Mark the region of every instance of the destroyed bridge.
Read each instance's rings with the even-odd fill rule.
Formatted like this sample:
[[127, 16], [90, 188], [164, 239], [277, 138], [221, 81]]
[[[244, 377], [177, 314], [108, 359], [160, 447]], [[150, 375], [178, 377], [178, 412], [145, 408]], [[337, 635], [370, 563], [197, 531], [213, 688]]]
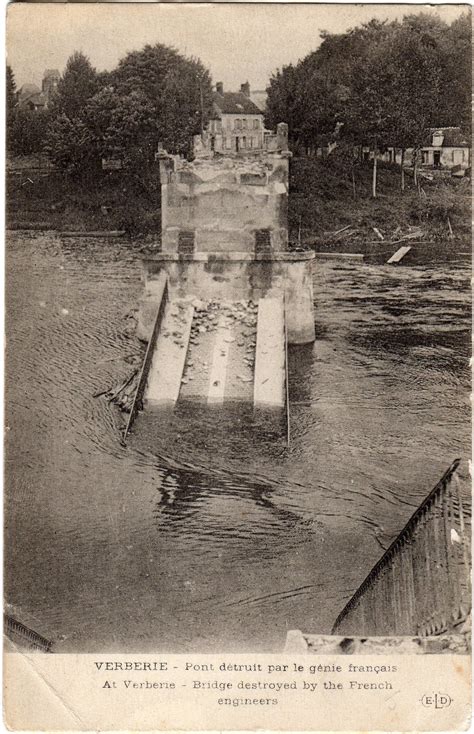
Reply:
[[180, 401], [197, 401], [214, 405], [232, 402], [248, 402], [258, 409], [282, 414], [287, 408], [287, 345], [311, 343], [315, 339], [312, 276], [313, 252], [289, 252], [288, 247], [288, 190], [289, 158], [287, 125], [282, 123], [266, 148], [246, 155], [219, 156], [202, 146], [193, 162], [160, 151], [157, 155], [160, 167], [162, 210], [162, 246], [159, 254], [146, 257], [143, 262], [145, 287], [139, 306], [138, 335], [148, 346], [135, 399], [125, 431], [125, 439], [139, 410], [171, 409]]

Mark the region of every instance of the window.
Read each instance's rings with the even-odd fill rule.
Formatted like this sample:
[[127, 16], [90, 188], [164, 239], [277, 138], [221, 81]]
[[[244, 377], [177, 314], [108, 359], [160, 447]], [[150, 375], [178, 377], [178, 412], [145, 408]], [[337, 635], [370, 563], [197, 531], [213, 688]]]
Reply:
[[267, 229], [260, 229], [255, 231], [255, 254], [262, 253], [271, 251], [271, 246], [270, 231], [267, 227]]
[[241, 128], [241, 121], [240, 119], [236, 119], [235, 122], [235, 128], [236, 130], [240, 130]]
[[243, 129], [247, 129], [247, 119], [243, 119], [242, 122], [242, 127]]
[[246, 148], [246, 138], [244, 135], [242, 138], [241, 146], [242, 148]]
[[258, 119], [254, 119], [253, 124], [253, 128], [255, 129], [259, 129], [259, 121]]
[[195, 245], [195, 234], [193, 230], [180, 230], [178, 236], [178, 253], [183, 254], [190, 254], [194, 253]]

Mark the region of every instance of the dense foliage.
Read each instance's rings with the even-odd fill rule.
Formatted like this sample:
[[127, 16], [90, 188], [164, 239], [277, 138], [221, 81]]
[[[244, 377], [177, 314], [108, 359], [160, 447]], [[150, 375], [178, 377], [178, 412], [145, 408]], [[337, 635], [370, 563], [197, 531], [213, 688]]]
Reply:
[[6, 67], [6, 103], [7, 113], [13, 110], [15, 103], [16, 84], [13, 72], [10, 66], [8, 64]]
[[471, 112], [471, 33], [470, 14], [465, 13], [449, 26], [436, 15], [421, 13], [404, 17], [402, 22], [380, 22], [375, 20], [342, 34], [323, 33], [321, 46], [295, 65], [289, 65], [272, 75], [268, 89], [267, 125], [271, 127], [283, 120], [289, 123], [290, 141], [295, 150], [309, 153], [332, 142], [345, 140], [353, 145], [370, 146], [373, 151], [380, 151], [389, 146], [403, 151], [421, 146], [427, 127], [461, 126], [469, 135]]
[[[182, 56], [175, 49], [159, 44], [126, 54], [114, 71], [97, 73], [86, 56], [76, 51], [69, 59], [47, 113], [31, 112], [16, 108], [9, 123], [10, 138], [15, 142], [11, 148], [14, 153], [38, 152], [43, 149], [57, 166], [75, 174], [90, 174], [100, 166], [102, 159], [113, 159], [120, 162], [123, 168], [137, 173], [153, 161], [159, 142], [172, 153], [189, 153], [193, 137], [207, 123], [212, 102], [211, 77], [199, 60]], [[12, 105], [14, 98], [14, 76], [7, 70], [7, 78], [10, 82]], [[36, 134], [41, 120], [41, 136]]]

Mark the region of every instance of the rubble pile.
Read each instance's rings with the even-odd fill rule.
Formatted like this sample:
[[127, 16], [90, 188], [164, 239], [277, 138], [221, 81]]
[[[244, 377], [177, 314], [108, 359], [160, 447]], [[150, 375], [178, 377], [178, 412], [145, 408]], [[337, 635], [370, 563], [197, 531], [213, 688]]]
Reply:
[[262, 175], [266, 173], [273, 168], [272, 163], [264, 158], [265, 156], [243, 158], [243, 157], [232, 158], [227, 156], [220, 157], [216, 156], [211, 160], [204, 158], [199, 160], [198, 158], [191, 162], [184, 160], [179, 160], [179, 171], [192, 171], [198, 176], [204, 178], [214, 175], [218, 175], [224, 171], [234, 171], [237, 173], [250, 173]]
[[[244, 351], [243, 361], [251, 371], [254, 367], [256, 339], [257, 315], [258, 305], [251, 300], [245, 300], [230, 302], [225, 302], [212, 300], [206, 301], [197, 298], [191, 303], [194, 307], [194, 317], [190, 337], [190, 347], [186, 361], [184, 375], [182, 380], [184, 384], [193, 379], [197, 370], [207, 372], [210, 366], [208, 361], [196, 357], [197, 349], [192, 349], [199, 346], [207, 334], [211, 334], [221, 327], [228, 329], [232, 332], [232, 336], [225, 337], [224, 341], [231, 343]], [[248, 375], [240, 376], [243, 381], [250, 381]]]

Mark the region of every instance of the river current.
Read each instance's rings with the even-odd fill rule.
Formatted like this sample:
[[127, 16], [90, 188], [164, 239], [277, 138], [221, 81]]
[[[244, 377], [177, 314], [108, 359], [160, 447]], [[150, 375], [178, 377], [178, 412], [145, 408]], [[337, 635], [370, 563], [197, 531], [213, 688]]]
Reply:
[[124, 419], [115, 406], [92, 394], [118, 383], [130, 373], [129, 360], [141, 352], [128, 316], [141, 294], [139, 253], [124, 242], [10, 232], [7, 245], [6, 458], [6, 599], [39, 633], [55, 641], [56, 652], [279, 652], [289, 629], [327, 633], [343, 606], [452, 460], [470, 455], [470, 270], [467, 262], [392, 267], [336, 260], [316, 261], [314, 271], [316, 343], [289, 350], [291, 442], [254, 424], [246, 411], [221, 413], [182, 407], [170, 424], [145, 413], [139, 416], [126, 447], [120, 445], [119, 434]]

